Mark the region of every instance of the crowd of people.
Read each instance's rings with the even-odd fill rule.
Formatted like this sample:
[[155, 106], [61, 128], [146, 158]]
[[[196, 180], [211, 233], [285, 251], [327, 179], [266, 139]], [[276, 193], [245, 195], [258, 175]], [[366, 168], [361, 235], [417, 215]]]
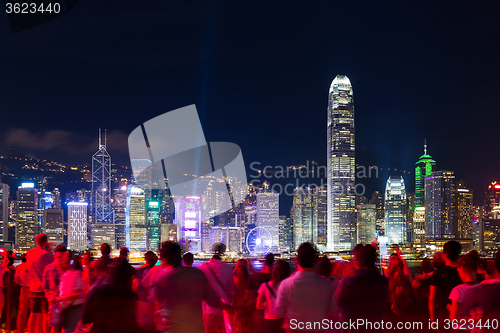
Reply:
[[[62, 244], [52, 249], [44, 233], [36, 237], [37, 246], [21, 257], [22, 263], [15, 267], [13, 255], [4, 251], [0, 271], [0, 310], [3, 330], [8, 332], [51, 333], [68, 332], [116, 333], [181, 332], [209, 333], [300, 332], [356, 332], [400, 330], [439, 331], [452, 330], [478, 332], [500, 329], [493, 321], [500, 319], [500, 256], [491, 262], [482, 261], [474, 249], [461, 257], [461, 245], [455, 241], [448, 241], [441, 252], [436, 254], [432, 261], [427, 258], [422, 261], [420, 274], [413, 276], [403, 256], [398, 250], [389, 257], [386, 267], [380, 267], [375, 247], [369, 244], [358, 244], [353, 250], [352, 261], [332, 261], [326, 257], [320, 257], [313, 244], [305, 243], [299, 245], [294, 263], [283, 260], [275, 260], [274, 254], [267, 254], [262, 270], [256, 271], [249, 260], [239, 259], [234, 267], [226, 263], [219, 252], [198, 268], [192, 267], [194, 258], [191, 253], [182, 253], [180, 246], [173, 242], [162, 243], [159, 250], [160, 258], [152, 250], [145, 253], [145, 264], [136, 269], [128, 262], [128, 248], [121, 248], [119, 258], [111, 258], [111, 247], [107, 244], [100, 245], [101, 257], [94, 261], [88, 252], [81, 256], [75, 255]], [[415, 327], [417, 321], [423, 324]]]

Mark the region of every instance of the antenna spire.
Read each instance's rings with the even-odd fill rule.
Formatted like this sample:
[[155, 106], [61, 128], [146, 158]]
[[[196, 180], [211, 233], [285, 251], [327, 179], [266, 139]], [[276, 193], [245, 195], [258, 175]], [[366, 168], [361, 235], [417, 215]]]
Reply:
[[424, 155], [427, 155], [427, 148], [426, 139], [424, 139]]
[[104, 146], [106, 149], [107, 139], [107, 129], [105, 129], [105, 135]]
[[101, 148], [101, 128], [99, 128], [99, 148]]

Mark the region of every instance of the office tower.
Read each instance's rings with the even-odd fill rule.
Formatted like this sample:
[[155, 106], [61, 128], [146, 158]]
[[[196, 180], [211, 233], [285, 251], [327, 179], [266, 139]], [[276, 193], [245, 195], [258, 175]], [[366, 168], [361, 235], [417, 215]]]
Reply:
[[414, 212], [413, 219], [413, 243], [416, 249], [420, 251], [426, 250], [425, 249], [425, 207], [417, 207]]
[[296, 249], [301, 244], [305, 242], [315, 242], [315, 235], [317, 235], [317, 225], [314, 225], [314, 207], [313, 190], [306, 188], [296, 188], [293, 193], [293, 227], [294, 237], [293, 235], [294, 243], [293, 248]]
[[209, 233], [210, 243], [212, 244], [221, 243], [226, 245], [226, 253], [230, 252], [237, 253], [241, 253], [243, 249], [242, 236], [242, 230], [237, 227], [220, 226], [216, 226], [211, 229]]
[[356, 240], [356, 229], [354, 183], [355, 179], [355, 137], [353, 91], [349, 79], [343, 75], [337, 75], [329, 88], [327, 129], [327, 175], [328, 207], [327, 246], [328, 251], [342, 251], [351, 250]]
[[473, 209], [474, 213], [473, 218], [473, 224], [472, 228], [473, 236], [473, 248], [481, 252], [484, 250], [484, 226], [483, 222], [484, 214], [484, 206], [474, 206]]
[[9, 203], [10, 187], [6, 184], [0, 182], [0, 240], [5, 241], [9, 241], [8, 232], [9, 210]]
[[276, 250], [279, 244], [279, 194], [271, 189], [262, 189], [257, 195], [257, 203], [256, 207], [257, 213], [257, 222], [256, 220], [257, 227], [261, 227], [266, 229], [270, 232], [272, 239], [272, 251]]
[[56, 245], [64, 243], [63, 236], [64, 236], [63, 219], [63, 209], [56, 209], [50, 208], [43, 210], [43, 225], [42, 227], [44, 232], [48, 237], [48, 241]]
[[317, 187], [313, 189], [313, 225], [315, 226], [316, 230], [313, 236], [313, 240], [317, 246], [321, 249], [326, 249], [327, 245], [327, 205], [327, 187]]
[[147, 246], [149, 250], [155, 251], [159, 249], [160, 241], [160, 227], [159, 218], [160, 206], [160, 202], [156, 200], [150, 200], [147, 204], [147, 231], [148, 241]]
[[87, 248], [87, 232], [88, 202], [70, 202], [67, 204], [68, 208], [68, 246], [71, 250], [78, 251], [85, 251]]
[[173, 223], [162, 223], [161, 226], [161, 242], [170, 241], [177, 242], [177, 224]]
[[111, 158], [106, 149], [106, 133], [103, 145], [101, 141], [101, 132], [99, 129], [99, 148], [92, 158], [92, 191], [91, 214], [91, 239], [93, 248], [99, 248], [102, 243], [108, 243], [112, 248], [116, 248], [116, 244], [114, 218], [114, 210], [111, 206], [111, 197], [112, 193], [111, 180]]
[[[60, 209], [62, 208], [56, 208], [57, 205], [54, 204], [54, 196], [52, 192], [44, 191], [40, 191], [39, 194], [39, 207], [41, 210], [54, 208], [55, 209]], [[61, 206], [60, 200], [59, 202], [59, 207]], [[60, 192], [59, 194], [59, 199], [60, 197]]]
[[500, 184], [495, 181], [488, 185], [486, 192], [485, 205], [484, 204], [485, 216], [486, 218], [495, 219], [500, 219]]
[[406, 221], [406, 243], [408, 244], [412, 244], [414, 239], [413, 234], [414, 230], [413, 229], [413, 217], [415, 210], [415, 193], [411, 192], [413, 193], [407, 193], [407, 200]]
[[147, 250], [147, 228], [146, 205], [146, 193], [141, 188], [134, 186], [130, 186], [128, 190], [126, 209], [126, 225], [127, 247], [134, 250], [143, 251]]
[[384, 206], [384, 196], [381, 192], [375, 191], [372, 195], [371, 199], [368, 204], [374, 204], [376, 207], [376, 231], [377, 237], [380, 236], [384, 236], [384, 221], [385, 217]]
[[390, 176], [387, 181], [386, 185], [385, 194], [385, 235], [388, 239], [388, 244], [406, 244], [406, 208], [407, 203], [406, 190], [403, 177], [396, 177]]
[[457, 183], [457, 217], [458, 221], [457, 225], [458, 229], [458, 233], [457, 237], [461, 239], [472, 239], [472, 228], [474, 212], [473, 201], [473, 192], [471, 189], [467, 189], [467, 184], [462, 180]]
[[280, 247], [282, 251], [289, 252], [294, 251], [293, 232], [293, 218], [285, 216], [280, 216], [279, 235]]
[[160, 223], [174, 223], [174, 205], [169, 189], [164, 189], [166, 190], [160, 190], [158, 196], [161, 204], [160, 211]]
[[190, 197], [176, 198], [175, 203], [175, 222], [177, 225], [177, 238], [179, 243], [184, 250], [193, 253], [201, 252], [201, 226], [202, 210], [201, 212], [202, 204], [200, 196], [188, 196]]
[[361, 204], [357, 206], [357, 243], [362, 243], [371, 244], [371, 242], [375, 240], [376, 236], [376, 205], [372, 204]]
[[423, 207], [425, 204], [425, 178], [430, 176], [434, 173], [435, 169], [435, 162], [430, 155], [427, 154], [427, 146], [425, 142], [424, 147], [424, 153], [419, 159], [416, 163], [415, 174], [415, 208], [419, 207]]
[[483, 230], [483, 243], [484, 251], [491, 253], [497, 251], [500, 246], [500, 184], [496, 182], [493, 182], [487, 187], [484, 207]]
[[115, 213], [115, 227], [116, 247], [118, 248], [127, 247], [126, 218], [127, 197], [128, 189], [127, 184], [123, 183], [113, 190], [113, 194], [112, 207]]
[[[58, 188], [54, 188], [54, 189], [51, 194], [52, 198], [52, 203], [51, 208], [60, 209], [62, 209], [61, 200], [61, 196], [60, 191]], [[48, 197], [47, 200], [48, 202]]]
[[458, 229], [457, 224], [456, 199], [456, 189], [454, 172], [448, 171], [437, 171], [430, 176], [425, 178], [425, 203], [426, 223], [425, 228], [426, 236], [426, 240], [450, 239], [457, 238]]
[[41, 226], [39, 225], [38, 214], [38, 191], [34, 187], [34, 183], [24, 183], [18, 188], [17, 195], [18, 204], [16, 218], [16, 249], [23, 252], [35, 247], [35, 237], [40, 232]]

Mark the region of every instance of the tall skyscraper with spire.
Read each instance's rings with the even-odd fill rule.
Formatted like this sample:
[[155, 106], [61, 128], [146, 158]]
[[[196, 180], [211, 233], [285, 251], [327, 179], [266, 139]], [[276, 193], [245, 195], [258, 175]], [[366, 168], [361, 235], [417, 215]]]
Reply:
[[351, 250], [356, 241], [355, 197], [354, 193], [355, 171], [355, 137], [354, 114], [353, 91], [350, 81], [347, 76], [337, 75], [331, 84], [329, 91], [327, 129], [327, 197], [328, 214], [327, 231], [327, 251], [342, 251]]
[[427, 154], [427, 145], [425, 140], [424, 149], [424, 153], [419, 159], [416, 163], [415, 174], [415, 208], [421, 207], [425, 207], [425, 178], [432, 175], [435, 170], [435, 162], [430, 155]]
[[111, 158], [106, 149], [106, 129], [104, 137], [104, 144], [102, 144], [101, 131], [99, 128], [99, 148], [92, 158], [92, 198], [91, 217], [92, 221], [90, 230], [91, 238], [91, 248], [97, 248], [103, 243], [108, 243], [112, 248], [116, 248], [114, 217], [114, 210], [111, 206], [111, 198], [112, 194], [111, 181]]

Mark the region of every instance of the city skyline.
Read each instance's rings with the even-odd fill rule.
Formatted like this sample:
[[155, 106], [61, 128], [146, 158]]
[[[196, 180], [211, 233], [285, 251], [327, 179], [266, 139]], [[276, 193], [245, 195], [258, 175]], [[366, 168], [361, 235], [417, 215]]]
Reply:
[[[148, 3], [96, 4], [75, 7], [70, 13], [46, 24], [15, 34], [11, 32], [5, 17], [0, 18], [1, 65], [0, 96], [0, 155], [17, 154], [31, 154], [68, 163], [89, 163], [86, 154], [95, 151], [97, 128], [108, 129], [108, 150], [119, 165], [128, 165], [126, 138], [133, 128], [156, 115], [193, 103], [197, 105], [205, 134], [213, 140], [235, 142], [245, 153], [245, 162], [259, 161], [264, 165], [294, 165], [306, 160], [322, 161], [326, 147], [324, 125], [327, 87], [336, 74], [347, 74], [356, 91], [356, 145], [401, 163], [411, 171], [425, 139], [440, 169], [452, 170], [477, 191], [490, 183], [500, 168], [500, 160], [493, 150], [500, 109], [500, 76], [498, 71], [500, 24], [497, 20], [500, 10], [498, 2], [463, 3], [434, 3], [431, 11], [425, 3], [362, 3], [315, 2], [306, 6], [292, 0], [285, 8], [278, 3], [258, 4], [240, 2], [236, 4], [212, 3], [198, 7], [179, 3], [165, 4], [153, 1]], [[304, 24], [303, 15], [310, 17], [315, 24]], [[464, 158], [460, 152], [473, 152], [474, 158]], [[278, 18], [266, 11], [284, 13]], [[343, 14], [331, 20], [331, 12]], [[43, 39], [44, 49], [38, 46]]]

